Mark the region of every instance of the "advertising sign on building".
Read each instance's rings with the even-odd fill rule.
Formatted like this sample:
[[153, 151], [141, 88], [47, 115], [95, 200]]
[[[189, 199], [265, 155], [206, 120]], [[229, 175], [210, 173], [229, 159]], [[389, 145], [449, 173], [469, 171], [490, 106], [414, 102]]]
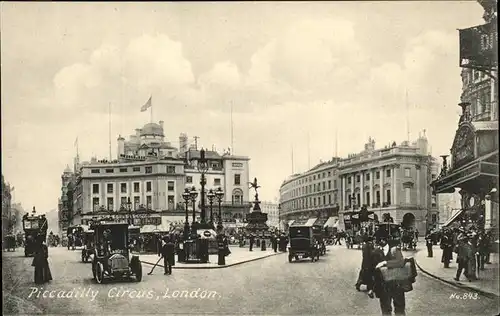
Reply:
[[486, 24], [465, 29], [459, 30], [460, 46], [460, 67], [482, 69], [488, 70], [496, 66], [498, 61], [497, 58], [497, 51], [498, 43], [496, 23], [491, 22]]

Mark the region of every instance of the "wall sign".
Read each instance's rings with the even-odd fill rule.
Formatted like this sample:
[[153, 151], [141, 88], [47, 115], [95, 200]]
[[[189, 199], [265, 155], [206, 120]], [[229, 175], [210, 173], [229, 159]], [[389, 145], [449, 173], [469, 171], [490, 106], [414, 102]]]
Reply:
[[473, 129], [468, 125], [462, 125], [457, 131], [455, 137], [452, 149], [452, 168], [456, 169], [474, 160], [475, 156], [474, 152], [475, 146], [475, 135]]

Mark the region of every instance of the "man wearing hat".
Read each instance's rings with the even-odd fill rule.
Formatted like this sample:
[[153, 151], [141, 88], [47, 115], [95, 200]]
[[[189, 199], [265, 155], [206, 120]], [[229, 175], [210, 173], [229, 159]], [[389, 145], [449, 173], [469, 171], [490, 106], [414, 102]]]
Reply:
[[375, 236], [379, 247], [373, 251], [372, 260], [374, 276], [373, 290], [377, 298], [379, 298], [381, 310], [383, 315], [391, 315], [392, 311], [392, 305], [394, 305], [394, 311], [396, 315], [405, 315], [405, 291], [412, 291], [411, 280], [401, 281], [384, 281], [382, 274], [379, 269], [383, 267], [392, 268], [400, 268], [404, 266], [405, 260], [401, 251], [398, 247], [391, 247], [388, 243], [388, 233], [379, 230]]
[[444, 265], [444, 268], [449, 268], [450, 261], [452, 260], [453, 248], [454, 244], [450, 233], [446, 228], [443, 232], [443, 235], [441, 239], [441, 243], [440, 247], [443, 251], [441, 261]]
[[364, 239], [364, 242], [362, 250], [362, 262], [361, 267], [355, 287], [359, 292], [361, 284], [365, 284], [367, 288], [368, 294], [371, 297], [373, 297], [373, 271], [372, 256], [372, 252], [374, 249], [373, 242], [373, 238], [367, 235]]

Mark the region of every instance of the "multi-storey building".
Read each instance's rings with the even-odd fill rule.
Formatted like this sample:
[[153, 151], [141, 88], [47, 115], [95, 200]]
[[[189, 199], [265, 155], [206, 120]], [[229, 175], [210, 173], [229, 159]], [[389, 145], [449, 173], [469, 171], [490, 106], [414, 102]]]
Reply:
[[[497, 59], [488, 61], [480, 67], [465, 65], [462, 71], [462, 89], [460, 106], [462, 110], [454, 140], [450, 151], [451, 155], [450, 163], [443, 157], [443, 167], [438, 179], [433, 184], [436, 193], [453, 193], [458, 187], [461, 198], [460, 211], [453, 216], [453, 220], [469, 220], [494, 231], [498, 235], [499, 220], [498, 215], [498, 148], [499, 144], [498, 133], [498, 89], [497, 85], [498, 75], [498, 54], [495, 48], [498, 36], [497, 31], [497, 6], [496, 1], [488, 0], [479, 0], [484, 9], [483, 18], [489, 27], [477, 27], [481, 29], [489, 30], [492, 34], [485, 34], [461, 43], [461, 49], [469, 50], [480, 49], [493, 51], [492, 57]], [[482, 59], [485, 53], [477, 51], [477, 55]]]
[[311, 169], [301, 174], [294, 174], [288, 179], [284, 181], [280, 188], [280, 196], [281, 220], [289, 222], [293, 220], [305, 217], [317, 217], [326, 218], [338, 215], [340, 200], [339, 162], [339, 158], [335, 158], [330, 161], [321, 163]]
[[438, 225], [438, 208], [436, 199], [431, 193], [429, 185], [433, 178], [437, 177], [436, 161], [427, 152], [427, 140], [424, 133], [415, 143], [411, 144], [404, 142], [399, 146], [395, 143], [382, 149], [375, 149], [375, 142], [371, 137], [365, 146], [365, 150], [358, 154], [352, 155], [345, 159], [336, 158], [329, 162], [323, 163], [300, 175], [295, 175], [283, 184], [280, 190], [280, 198], [282, 210], [281, 215], [290, 220], [299, 217], [326, 217], [339, 216], [340, 229], [342, 228], [343, 218], [342, 214], [347, 211], [358, 210], [364, 205], [380, 219], [384, 213], [390, 213], [396, 222], [400, 222], [408, 226], [414, 226], [423, 233], [428, 225]]
[[12, 196], [12, 189], [9, 183], [6, 183], [3, 174], [2, 177], [2, 235], [4, 236], [11, 232], [12, 206], [11, 208]]
[[[201, 172], [197, 167], [201, 152], [195, 148], [187, 148], [187, 136], [181, 133], [181, 151], [173, 147], [165, 139], [161, 120], [160, 124], [148, 123], [141, 129], [137, 129], [127, 142], [122, 136], [118, 137], [118, 158], [112, 161], [94, 159], [79, 165], [76, 177], [73, 197], [74, 209], [73, 224], [86, 223], [98, 214], [113, 212], [146, 210], [149, 216], [139, 219], [139, 225], [151, 224], [164, 226], [162, 222], [176, 222], [184, 219], [186, 204], [182, 196], [184, 189], [194, 187], [200, 193]], [[249, 171], [248, 164], [249, 158], [231, 155], [227, 153], [221, 155], [214, 151], [204, 151], [208, 166], [205, 173], [206, 183], [205, 187], [206, 193], [211, 189], [223, 188], [225, 194], [221, 205], [223, 221], [228, 224], [239, 218], [244, 218], [244, 214], [249, 212], [248, 193]], [[199, 221], [201, 195], [199, 193], [195, 202], [189, 201], [188, 206], [190, 221], [194, 203]], [[218, 214], [218, 203], [215, 198], [213, 206], [214, 216]], [[210, 214], [208, 199], [206, 197], [206, 216], [208, 221]]]
[[73, 213], [73, 189], [75, 177], [74, 176], [74, 172], [67, 165], [61, 176], [61, 195], [58, 201], [58, 205], [59, 233], [65, 234], [66, 230], [71, 224]]
[[266, 201], [262, 201], [260, 204], [261, 210], [263, 213], [267, 213], [268, 217], [268, 221], [266, 223], [269, 227], [273, 227], [278, 228], [279, 224], [279, 218], [280, 212], [278, 203], [275, 203]]

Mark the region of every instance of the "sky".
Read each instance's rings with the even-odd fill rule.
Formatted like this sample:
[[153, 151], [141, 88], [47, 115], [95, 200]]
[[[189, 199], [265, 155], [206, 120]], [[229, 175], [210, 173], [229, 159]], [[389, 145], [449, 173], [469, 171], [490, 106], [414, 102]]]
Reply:
[[[7, 2], [1, 2], [1, 92], [2, 175], [15, 187], [14, 199], [26, 208], [34, 206], [42, 213], [56, 208], [61, 189], [61, 174], [76, 154], [75, 139], [82, 159], [109, 157], [109, 111], [111, 107], [112, 156], [116, 155], [116, 138], [120, 135], [127, 136], [151, 120], [150, 112], [140, 112], [140, 107], [152, 96], [154, 121], [165, 121], [166, 139], [177, 147], [180, 132], [186, 132], [190, 138], [197, 135], [199, 146], [221, 149], [233, 146], [233, 154], [250, 156], [250, 178], [257, 177], [262, 187], [259, 192], [263, 201], [279, 198], [279, 185], [294, 172], [302, 172], [337, 154], [342, 157], [361, 151], [369, 136], [375, 139], [377, 148], [406, 140], [409, 120], [410, 139], [414, 140], [425, 129], [434, 156], [448, 154], [457, 128], [461, 83], [458, 52], [458, 29], [482, 24], [483, 9], [476, 1], [390, 2], [306, 2], [161, 3]], [[232, 112], [233, 138], [231, 142], [231, 108]]]

